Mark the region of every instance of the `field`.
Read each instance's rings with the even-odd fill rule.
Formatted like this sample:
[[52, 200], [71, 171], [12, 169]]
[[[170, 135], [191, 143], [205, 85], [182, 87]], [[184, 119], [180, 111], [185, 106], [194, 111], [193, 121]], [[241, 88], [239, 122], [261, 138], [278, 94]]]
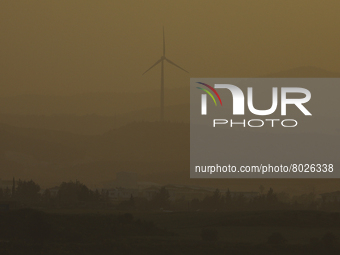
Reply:
[[41, 212], [27, 209], [2, 213], [0, 220], [1, 232], [1, 239], [0, 248], [1, 254], [134, 254], [276, 254], [319, 254], [322, 250], [322, 254], [338, 254], [339, 250], [337, 239], [340, 235], [340, 214], [332, 212], [310, 211], [267, 211], [245, 212], [134, 212], [91, 211], [83, 212], [74, 210], [70, 211]]

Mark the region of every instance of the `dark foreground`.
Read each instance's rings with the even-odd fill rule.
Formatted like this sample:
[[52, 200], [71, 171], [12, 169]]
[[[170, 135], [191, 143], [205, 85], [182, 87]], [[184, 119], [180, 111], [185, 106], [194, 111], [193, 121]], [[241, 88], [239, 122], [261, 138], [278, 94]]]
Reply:
[[340, 234], [340, 214], [333, 212], [307, 211], [278, 211], [244, 212], [161, 212], [140, 213], [86, 212], [53, 212], [45, 213], [28, 209], [19, 210], [0, 213], [0, 254], [59, 254], [94, 254], [98, 255], [113, 254], [272, 254], [339, 254], [340, 248], [338, 241]]

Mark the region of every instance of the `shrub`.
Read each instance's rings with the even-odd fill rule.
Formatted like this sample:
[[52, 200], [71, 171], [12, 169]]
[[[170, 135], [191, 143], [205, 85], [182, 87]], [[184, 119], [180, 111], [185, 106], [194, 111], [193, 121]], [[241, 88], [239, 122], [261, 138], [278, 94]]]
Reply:
[[337, 237], [333, 234], [335, 233], [329, 232], [327, 232], [322, 238], [322, 242], [327, 246], [331, 246], [335, 245], [336, 241], [337, 243]]
[[204, 228], [206, 229], [202, 229], [201, 236], [202, 240], [204, 241], [208, 241], [213, 242], [218, 240], [218, 231], [216, 229], [212, 228]]
[[287, 240], [283, 237], [281, 233], [275, 232], [276, 233], [272, 233], [268, 238], [268, 244], [275, 245], [280, 245], [285, 244]]

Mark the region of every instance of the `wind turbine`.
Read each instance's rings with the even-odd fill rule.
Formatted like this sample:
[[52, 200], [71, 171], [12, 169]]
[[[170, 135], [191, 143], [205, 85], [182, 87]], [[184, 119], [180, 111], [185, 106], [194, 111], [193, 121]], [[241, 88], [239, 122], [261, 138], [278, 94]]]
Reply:
[[171, 64], [180, 69], [188, 73], [190, 73], [167, 58], [165, 56], [165, 43], [164, 26], [163, 29], [163, 54], [159, 60], [153, 65], [143, 73], [143, 75], [151, 69], [160, 63], [161, 63], [161, 101], [160, 99], [161, 109], [160, 118], [162, 122], [164, 119], [164, 61], [166, 61]]

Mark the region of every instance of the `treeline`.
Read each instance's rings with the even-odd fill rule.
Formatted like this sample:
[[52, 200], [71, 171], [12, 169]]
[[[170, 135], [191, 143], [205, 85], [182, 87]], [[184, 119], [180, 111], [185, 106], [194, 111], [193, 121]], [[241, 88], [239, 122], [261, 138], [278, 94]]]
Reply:
[[164, 187], [160, 188], [150, 200], [143, 197], [134, 197], [132, 194], [128, 200], [117, 202], [110, 199], [109, 190], [91, 190], [84, 184], [77, 181], [64, 182], [58, 187], [54, 189], [47, 189], [42, 192], [40, 186], [32, 180], [28, 181], [13, 181], [13, 188], [0, 189], [0, 201], [14, 201], [18, 207], [28, 207], [32, 206], [52, 208], [66, 208], [70, 207], [91, 208], [110, 208], [125, 211], [148, 211], [152, 210], [175, 211], [231, 211], [254, 210], [340, 210], [340, 202], [336, 200], [332, 201], [319, 200], [314, 192], [297, 196], [290, 197], [289, 194], [282, 192], [277, 194], [271, 187], [266, 193], [261, 185], [258, 195], [247, 196], [247, 193], [233, 193], [229, 191], [223, 192], [217, 189], [211, 194], [200, 200], [196, 198], [189, 201], [183, 198], [171, 201], [169, 191]]
[[237, 194], [233, 196], [229, 190], [223, 194], [217, 188], [211, 196], [206, 196], [203, 200], [193, 199], [191, 202], [191, 208], [195, 210], [216, 210], [220, 211], [237, 210], [261, 210], [302, 209], [317, 209], [318, 205], [315, 198], [309, 201], [297, 202], [297, 198], [290, 199], [287, 193], [275, 193], [271, 187], [266, 194], [261, 193], [256, 196], [248, 197], [242, 193]]
[[183, 199], [179, 199], [171, 202], [169, 192], [163, 186], [150, 201], [140, 198], [135, 198], [131, 197], [129, 201], [125, 201], [119, 204], [118, 208], [127, 210], [131, 209], [142, 210], [162, 209], [168, 211], [231, 211], [254, 210], [279, 210], [298, 209], [296, 210], [306, 209], [311, 210], [320, 208], [320, 204], [316, 200], [314, 195], [313, 198], [303, 199], [300, 197], [289, 198], [288, 194], [276, 193], [271, 187], [267, 193], [250, 197], [241, 192], [236, 194], [229, 191], [222, 193], [218, 188], [210, 195], [208, 195], [202, 200], [195, 198], [190, 201]]
[[116, 214], [61, 214], [45, 213], [36, 210], [26, 209], [13, 210], [11, 213], [7, 212], [1, 214], [0, 221], [1, 228], [0, 235], [0, 240], [24, 240], [27, 242], [41, 242], [45, 241], [64, 242], [85, 242], [102, 241], [106, 239], [124, 236], [147, 236], [151, 235], [160, 236], [170, 236], [174, 235], [173, 233], [157, 227], [152, 221], [148, 221], [137, 219], [130, 213]]
[[217, 188], [211, 195], [207, 195], [204, 199], [195, 198], [189, 201], [185, 199], [170, 200], [170, 196], [168, 190], [163, 186], [150, 201], [144, 198], [136, 198], [132, 197], [127, 201], [123, 201], [116, 207], [121, 210], [150, 210], [177, 211], [231, 211], [264, 210], [319, 210], [340, 211], [340, 202], [335, 200], [331, 201], [325, 201], [321, 199], [317, 199], [317, 195], [312, 192], [308, 194], [304, 194], [297, 196], [290, 197], [289, 194], [283, 192], [277, 193], [271, 188], [266, 192], [262, 192], [254, 196], [250, 196], [243, 192], [233, 193], [229, 190], [226, 192], [222, 192]]
[[108, 202], [108, 193], [106, 192], [100, 194], [98, 190], [92, 191], [85, 185], [77, 181], [64, 182], [59, 186], [56, 194], [53, 194], [50, 189], [46, 189], [41, 194], [41, 187], [32, 180], [28, 181], [23, 181], [19, 180], [18, 182], [13, 181], [12, 189], [7, 188], [4, 190], [0, 188], [0, 200], [4, 201], [8, 201], [17, 202], [18, 206], [44, 206], [48, 207], [53, 206], [73, 206], [92, 205], [98, 204], [101, 202]]

